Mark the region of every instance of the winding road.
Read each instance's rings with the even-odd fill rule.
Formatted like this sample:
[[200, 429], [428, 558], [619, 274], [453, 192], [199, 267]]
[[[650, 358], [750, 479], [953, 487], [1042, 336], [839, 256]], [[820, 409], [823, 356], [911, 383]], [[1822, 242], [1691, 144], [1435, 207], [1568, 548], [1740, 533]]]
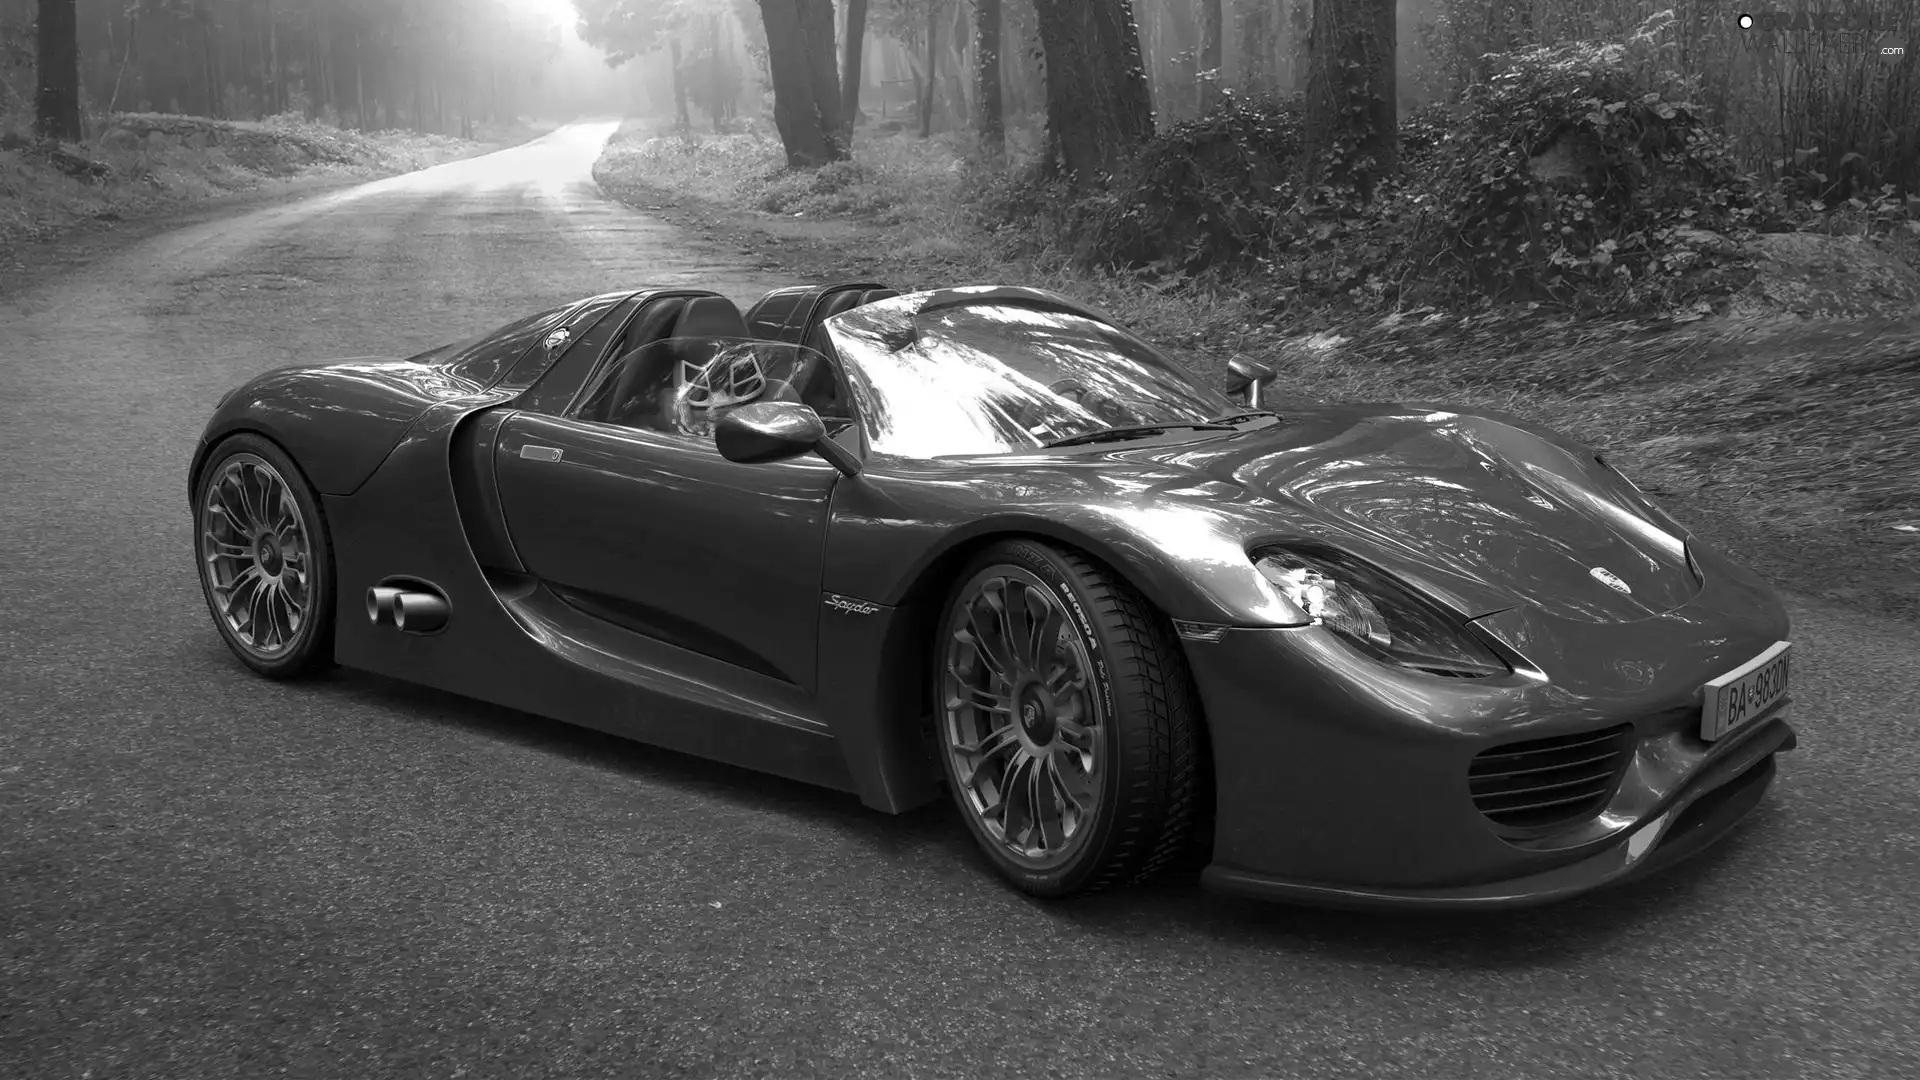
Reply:
[[1920, 1076], [1920, 628], [1794, 599], [1799, 751], [1785, 758], [1775, 793], [1724, 847], [1661, 878], [1544, 910], [1494, 917], [1388, 917], [1265, 907], [1168, 887], [1052, 907], [1018, 897], [991, 877], [944, 806], [889, 819], [844, 796], [750, 775], [456, 698], [349, 673], [288, 687], [247, 675], [211, 628], [194, 579], [184, 472], [197, 433], [222, 391], [255, 372], [302, 358], [418, 350], [572, 297], [643, 283], [700, 282], [744, 300], [787, 281], [765, 263], [607, 202], [589, 174], [613, 123], [572, 125], [520, 148], [156, 234], [0, 300], [0, 1070], [5, 1078], [476, 1077], [1001, 1077], [1839, 1078]]

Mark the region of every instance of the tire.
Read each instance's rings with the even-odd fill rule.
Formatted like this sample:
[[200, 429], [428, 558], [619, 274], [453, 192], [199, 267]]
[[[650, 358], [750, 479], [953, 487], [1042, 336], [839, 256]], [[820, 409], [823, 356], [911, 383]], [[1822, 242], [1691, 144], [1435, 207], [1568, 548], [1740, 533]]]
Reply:
[[272, 679], [289, 679], [331, 667], [335, 608], [334, 566], [326, 523], [318, 500], [298, 467], [277, 445], [260, 436], [243, 432], [218, 443], [206, 460], [194, 492], [196, 560], [204, 598], [216, 628], [236, 656], [253, 671]]
[[[1147, 881], [1191, 866], [1212, 815], [1203, 726], [1185, 657], [1165, 620], [1124, 582], [1077, 551], [1016, 538], [991, 545], [965, 566], [938, 623], [931, 679], [936, 748], [948, 785], [967, 828], [997, 871], [1015, 886], [1038, 897], [1066, 897]], [[1030, 643], [1045, 640], [1053, 627], [1051, 654], [1043, 656]], [[1027, 614], [1002, 623], [1005, 610]], [[1037, 801], [1040, 813], [1022, 812]]]

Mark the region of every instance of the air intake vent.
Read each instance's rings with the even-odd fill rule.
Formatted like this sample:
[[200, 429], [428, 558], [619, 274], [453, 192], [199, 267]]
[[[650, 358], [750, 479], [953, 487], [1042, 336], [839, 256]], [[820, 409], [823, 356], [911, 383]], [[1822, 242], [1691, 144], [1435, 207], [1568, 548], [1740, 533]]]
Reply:
[[1510, 743], [1483, 751], [1475, 757], [1469, 771], [1470, 790], [1476, 806], [1493, 823], [1512, 830], [1536, 831], [1575, 822], [1599, 812], [1611, 796], [1633, 747], [1633, 725], [1624, 724], [1605, 730]]

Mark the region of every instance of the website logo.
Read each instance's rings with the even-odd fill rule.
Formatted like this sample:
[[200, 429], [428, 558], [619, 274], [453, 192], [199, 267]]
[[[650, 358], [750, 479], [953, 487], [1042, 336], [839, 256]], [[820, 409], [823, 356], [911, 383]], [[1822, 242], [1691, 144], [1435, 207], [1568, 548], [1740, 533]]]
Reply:
[[1753, 36], [1755, 45], [1771, 46], [1777, 43], [1778, 35], [1814, 33], [1832, 35], [1857, 35], [1864, 39], [1863, 45], [1884, 59], [1896, 61], [1906, 59], [1910, 43], [1887, 15], [1864, 11], [1754, 10], [1740, 13], [1736, 18], [1737, 27]]

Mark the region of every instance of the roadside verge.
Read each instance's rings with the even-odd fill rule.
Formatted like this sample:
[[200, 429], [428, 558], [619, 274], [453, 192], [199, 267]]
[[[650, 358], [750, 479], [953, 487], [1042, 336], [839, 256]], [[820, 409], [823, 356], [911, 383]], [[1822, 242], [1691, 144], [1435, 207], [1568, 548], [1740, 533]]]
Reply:
[[116, 114], [99, 135], [83, 144], [49, 144], [12, 133], [0, 137], [0, 296], [9, 295], [39, 280], [68, 271], [111, 249], [170, 228], [272, 202], [379, 179], [483, 154], [535, 138], [556, 125], [519, 121], [477, 127], [475, 140], [402, 131], [359, 133], [286, 117], [257, 123], [160, 114]]

